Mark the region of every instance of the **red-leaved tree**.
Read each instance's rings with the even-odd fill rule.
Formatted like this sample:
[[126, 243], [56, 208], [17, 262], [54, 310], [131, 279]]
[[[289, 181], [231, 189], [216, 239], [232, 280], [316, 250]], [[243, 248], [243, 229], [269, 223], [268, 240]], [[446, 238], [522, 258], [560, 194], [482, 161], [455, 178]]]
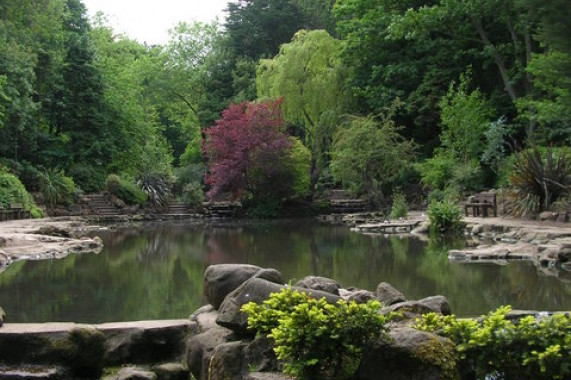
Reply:
[[291, 194], [293, 174], [291, 162], [292, 139], [285, 133], [284, 123], [280, 108], [281, 100], [256, 103], [245, 102], [238, 104], [232, 104], [222, 112], [222, 117], [207, 132], [203, 147], [203, 152], [208, 159], [209, 170], [205, 177], [205, 181], [211, 188], [207, 195], [213, 197], [222, 192], [229, 192], [237, 198], [247, 195], [256, 200], [281, 199]]

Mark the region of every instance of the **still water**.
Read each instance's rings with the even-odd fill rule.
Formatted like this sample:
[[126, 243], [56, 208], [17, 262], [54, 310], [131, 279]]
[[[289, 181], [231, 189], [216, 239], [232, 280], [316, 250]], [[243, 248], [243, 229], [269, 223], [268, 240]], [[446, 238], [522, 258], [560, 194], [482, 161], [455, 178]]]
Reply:
[[311, 274], [334, 278], [344, 287], [353, 286], [374, 291], [380, 282], [389, 282], [411, 300], [439, 294], [447, 296], [455, 315], [479, 315], [506, 303], [520, 309], [551, 310], [571, 310], [571, 285], [553, 277], [542, 276], [531, 263], [513, 263], [509, 265], [449, 263], [446, 249], [462, 247], [463, 242], [422, 241], [412, 237], [373, 237], [351, 232], [347, 228], [322, 225], [310, 220], [291, 220], [276, 222], [212, 224], [205, 225], [181, 224], [148, 224], [133, 228], [98, 232], [105, 245], [100, 254], [71, 255], [64, 259], [33, 262], [16, 262], [0, 275], [0, 304], [6, 312], [10, 322], [70, 321], [92, 323], [134, 320], [185, 318], [204, 303], [202, 295], [202, 281], [204, 270], [208, 265], [220, 263], [246, 263], [279, 269], [286, 279], [296, 280]]

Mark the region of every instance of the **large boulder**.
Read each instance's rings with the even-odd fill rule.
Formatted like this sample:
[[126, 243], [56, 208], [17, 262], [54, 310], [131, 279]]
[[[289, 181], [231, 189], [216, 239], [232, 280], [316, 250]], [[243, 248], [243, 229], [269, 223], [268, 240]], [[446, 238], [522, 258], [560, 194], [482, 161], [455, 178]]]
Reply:
[[211, 359], [209, 363], [208, 372], [208, 378], [203, 380], [219, 379], [224, 380], [242, 380], [244, 374], [248, 373], [248, 368], [242, 354], [246, 344], [241, 341], [236, 341], [223, 344], [216, 347], [212, 353]]
[[340, 285], [335, 281], [331, 279], [323, 277], [315, 276], [308, 276], [296, 282], [295, 286], [302, 288], [313, 290], [317, 290], [322, 291], [336, 295], [340, 295], [339, 291]]
[[[260, 278], [251, 278], [227, 296], [219, 309], [219, 314], [216, 322], [222, 326], [230, 329], [241, 335], [248, 335], [247, 324], [247, 314], [240, 311], [241, 307], [245, 304], [251, 302], [260, 303], [269, 298], [270, 294], [279, 292], [289, 286], [283, 285], [279, 285]], [[330, 303], [335, 303], [341, 298], [330, 293], [316, 290], [312, 290], [296, 287], [291, 287], [292, 289], [307, 293], [311, 297], [319, 299], [323, 297]]]
[[219, 308], [226, 296], [237, 288], [246, 281], [256, 275], [269, 281], [279, 283], [284, 283], [280, 273], [273, 269], [263, 269], [257, 266], [245, 264], [220, 264], [210, 266], [205, 270], [203, 287], [206, 300], [217, 309]]
[[208, 374], [209, 366], [215, 349], [219, 346], [236, 339], [235, 338], [232, 331], [223, 327], [218, 326], [190, 338], [187, 343], [186, 360], [188, 368], [194, 377], [199, 380], [204, 380], [209, 379]]
[[249, 370], [259, 372], [269, 372], [278, 370], [277, 358], [273, 349], [273, 342], [263, 334], [259, 334], [255, 339], [248, 343], [243, 352], [244, 358]]
[[399, 291], [391, 285], [387, 283], [383, 282], [377, 286], [376, 295], [377, 293], [377, 300], [387, 306], [406, 301], [405, 296]]
[[431, 333], [416, 330], [406, 327], [401, 327], [389, 330], [389, 339], [382, 339], [378, 341], [369, 349], [363, 352], [361, 364], [354, 377], [355, 380], [436, 380], [448, 378], [455, 378], [456, 370], [456, 353], [454, 345], [450, 340]]
[[0, 306], [0, 327], [2, 327], [4, 323], [6, 316], [6, 315], [3, 309]]

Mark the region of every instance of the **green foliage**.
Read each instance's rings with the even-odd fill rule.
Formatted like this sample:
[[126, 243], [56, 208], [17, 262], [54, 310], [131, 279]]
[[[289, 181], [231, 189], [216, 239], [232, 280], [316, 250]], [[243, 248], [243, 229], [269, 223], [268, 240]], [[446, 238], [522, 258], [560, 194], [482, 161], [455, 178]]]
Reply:
[[429, 204], [427, 212], [431, 229], [439, 233], [442, 233], [458, 231], [461, 227], [462, 212], [460, 208], [453, 202], [445, 198], [441, 201], [434, 201]]
[[195, 207], [200, 207], [204, 199], [204, 192], [200, 183], [198, 182], [192, 182], [185, 185], [183, 189], [181, 198], [184, 203], [190, 206]]
[[453, 175], [454, 169], [457, 163], [455, 159], [450, 155], [439, 149], [434, 156], [415, 165], [416, 169], [421, 175], [421, 181], [423, 185], [431, 188], [432, 189], [436, 189], [443, 190], [448, 186], [449, 182]]
[[0, 204], [5, 208], [9, 208], [11, 203], [17, 203], [22, 204], [25, 209], [30, 211], [33, 217], [41, 217], [42, 215], [41, 211], [36, 207], [30, 194], [29, 194], [24, 186], [16, 176], [6, 171], [0, 165]]
[[443, 148], [447, 151], [455, 158], [462, 162], [466, 162], [473, 159], [479, 159], [483, 152], [484, 142], [484, 135], [489, 126], [492, 113], [492, 109], [485, 101], [482, 94], [479, 90], [475, 90], [469, 93], [468, 87], [471, 80], [469, 76], [461, 75], [459, 85], [455, 89], [455, 82], [451, 83], [447, 94], [440, 100], [442, 132], [440, 136]]
[[97, 166], [93, 166], [81, 164], [76, 164], [69, 169], [68, 173], [74, 180], [75, 184], [83, 190], [87, 192], [95, 192], [100, 190], [104, 188], [106, 176], [104, 168]]
[[149, 173], [144, 175], [143, 175], [137, 180], [137, 184], [142, 191], [146, 194], [149, 203], [155, 206], [166, 206], [168, 203], [169, 197], [171, 193], [170, 186], [171, 188], [170, 178], [167, 177], [158, 173]]
[[557, 314], [536, 319], [531, 316], [524, 317], [515, 322], [506, 318], [506, 314], [512, 309], [508, 306], [504, 306], [478, 320], [458, 319], [453, 316], [442, 316], [434, 313], [426, 314], [416, 321], [414, 327], [421, 330], [433, 332], [449, 338], [455, 343], [461, 359], [460, 364], [464, 374], [475, 373], [477, 379], [492, 377], [506, 379], [566, 379], [571, 373], [571, 319], [569, 315]]
[[174, 194], [180, 195], [184, 192], [184, 188], [189, 184], [196, 183], [201, 183], [205, 173], [206, 168], [204, 164], [200, 163], [196, 164], [192, 164], [184, 165], [174, 169], [174, 179], [173, 190]]
[[389, 187], [397, 178], [400, 170], [409, 166], [415, 155], [415, 143], [405, 140], [398, 132], [403, 128], [397, 127], [393, 119], [398, 103], [394, 103], [387, 111], [376, 118], [372, 116], [364, 117], [351, 117], [338, 131], [335, 138], [331, 155], [331, 171], [335, 180], [339, 182], [347, 189], [356, 194], [373, 191], [375, 187]]
[[289, 138], [292, 142], [291, 151], [291, 159], [289, 163], [291, 166], [292, 178], [293, 176], [292, 185], [293, 196], [303, 198], [309, 193], [310, 180], [309, 176], [310, 162], [310, 152], [302, 143], [298, 138]]
[[135, 205], [133, 204], [143, 205], [147, 202], [147, 197], [145, 193], [141, 190], [133, 183], [114, 174], [110, 174], [106, 180], [106, 188], [108, 192], [116, 196], [123, 201], [128, 204]]
[[559, 199], [569, 195], [571, 191], [571, 158], [569, 148], [554, 149], [534, 146], [515, 155], [515, 160], [508, 178], [510, 185], [509, 189], [513, 199], [508, 207], [509, 211], [516, 215], [527, 215], [550, 209], [551, 205]]
[[393, 195], [393, 201], [390, 214], [390, 218], [392, 219], [405, 218], [408, 213], [408, 205], [405, 197], [403, 193], [399, 191]]
[[371, 301], [366, 304], [348, 303], [340, 300], [337, 304], [328, 304], [324, 298], [316, 300], [303, 293], [288, 288], [272, 294], [263, 304], [248, 303], [241, 308], [248, 314], [248, 326], [259, 333], [266, 334], [275, 341], [274, 350], [279, 360], [283, 362], [284, 372], [302, 379], [350, 379], [359, 366], [362, 350], [385, 335], [385, 324], [391, 318], [378, 314], [380, 303]]
[[44, 202], [53, 208], [56, 204], [67, 205], [72, 203], [74, 199], [75, 186], [73, 179], [65, 175], [64, 171], [61, 169], [49, 169], [40, 174], [40, 190], [43, 196]]

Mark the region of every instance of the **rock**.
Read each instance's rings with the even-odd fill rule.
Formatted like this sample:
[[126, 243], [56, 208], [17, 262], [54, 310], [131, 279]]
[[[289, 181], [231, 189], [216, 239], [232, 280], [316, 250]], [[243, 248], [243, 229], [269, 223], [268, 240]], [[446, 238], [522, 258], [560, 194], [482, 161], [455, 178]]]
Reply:
[[562, 247], [559, 251], [557, 256], [559, 261], [563, 263], [570, 261], [571, 261], [571, 247], [567, 246], [566, 247]]
[[430, 333], [416, 330], [406, 327], [392, 329], [389, 333], [390, 339], [377, 341], [371, 349], [364, 351], [360, 366], [353, 378], [357, 380], [389, 379], [394, 380], [435, 380], [449, 378], [456, 378], [456, 355], [454, 345], [450, 340]]
[[337, 282], [331, 279], [323, 277], [315, 276], [308, 276], [296, 282], [295, 286], [302, 288], [322, 291], [333, 294], [339, 296], [339, 292], [340, 286]]
[[273, 283], [280, 284], [284, 284], [284, 280], [282, 274], [278, 271], [275, 269], [270, 269], [272, 268], [268, 269], [262, 269], [256, 273], [253, 277], [263, 279]]
[[543, 211], [545, 212], [541, 212], [539, 216], [539, 219], [543, 221], [556, 221], [559, 215], [559, 213], [557, 212]]
[[125, 367], [120, 370], [117, 375], [115, 379], [120, 380], [157, 380], [157, 375], [153, 372], [141, 368], [133, 367]]
[[423, 314], [434, 312], [439, 314], [448, 315], [450, 314], [450, 307], [445, 297], [441, 296], [436, 296], [430, 297], [421, 300], [396, 303], [390, 306], [381, 309], [380, 314], [386, 314], [390, 312], [400, 312], [404, 320], [414, 319]]
[[286, 375], [282, 373], [274, 372], [253, 372], [246, 375], [245, 380], [295, 380], [295, 379]]
[[69, 374], [65, 374], [61, 367], [26, 365], [22, 366], [0, 366], [0, 380], [24, 380], [28, 379], [41, 380], [49, 380], [66, 379], [70, 377]]
[[223, 327], [218, 326], [200, 334], [194, 336], [189, 339], [187, 343], [186, 362], [188, 368], [194, 377], [199, 380], [208, 379], [208, 370], [213, 351], [219, 346], [229, 342], [233, 337], [232, 331]]
[[557, 220], [557, 222], [564, 223], [569, 222], [569, 215], [567, 213], [563, 212], [561, 212], [558, 217]]
[[471, 230], [471, 234], [473, 235], [477, 235], [481, 234], [483, 230], [483, 226], [481, 225], [474, 225]]
[[[227, 296], [219, 309], [219, 315], [216, 321], [219, 325], [228, 328], [241, 335], [247, 335], [247, 315], [239, 310], [243, 305], [249, 302], [261, 303], [269, 297], [271, 293], [276, 293], [287, 287], [286, 285], [280, 285], [258, 278], [251, 278]], [[341, 298], [330, 293], [316, 290], [312, 290], [296, 287], [291, 287], [292, 289], [302, 291], [315, 298], [326, 298], [327, 302], [334, 303]]]
[[434, 311], [443, 315], [451, 315], [451, 309], [446, 297], [439, 295], [435, 296], [431, 296], [417, 301], [419, 303], [426, 306]]
[[119, 365], [125, 363], [155, 363], [179, 359], [185, 348], [188, 335], [197, 333], [198, 325], [189, 321], [177, 320], [173, 321], [147, 321], [103, 324], [96, 327], [106, 335], [105, 346], [108, 365]]
[[157, 365], [152, 367], [152, 371], [157, 375], [157, 380], [188, 380], [190, 376], [189, 372], [182, 364], [178, 363], [167, 363], [165, 364]]
[[273, 350], [273, 345], [269, 338], [263, 335], [261, 335], [256, 337], [253, 341], [249, 342], [244, 349], [244, 359], [247, 365], [248, 369], [258, 372], [266, 372], [276, 370], [278, 369], [277, 359]]
[[34, 233], [41, 235], [55, 236], [62, 237], [70, 238], [74, 237], [72, 233], [68, 230], [55, 226], [42, 226]]
[[428, 221], [424, 221], [420, 223], [418, 227], [414, 228], [411, 232], [413, 234], [421, 235], [428, 234], [430, 230], [430, 224]]
[[193, 313], [189, 318], [192, 321], [197, 322], [200, 332], [204, 332], [208, 330], [217, 326], [216, 321], [217, 316], [218, 318], [218, 313], [212, 305], [207, 305], [200, 308]]
[[387, 283], [383, 282], [377, 286], [376, 294], [377, 300], [387, 306], [393, 305], [393, 304], [406, 301], [405, 296], [391, 285]]
[[0, 309], [0, 327], [2, 327], [4, 323], [6, 316], [6, 315], [3, 309], [2, 308], [1, 306]]
[[261, 273], [262, 268], [253, 265], [241, 264], [221, 264], [219, 265], [212, 265], [207, 268], [204, 275], [204, 294], [207, 300], [215, 309], [219, 309], [226, 296], [259, 272], [260, 276], [272, 278], [275, 277], [275, 273], [265, 270]]
[[248, 369], [242, 355], [245, 344], [241, 340], [220, 345], [215, 348], [212, 354], [208, 370], [208, 377], [203, 380], [217, 379], [230, 380], [243, 380], [243, 373], [247, 373]]
[[365, 303], [371, 300], [376, 300], [376, 296], [373, 292], [366, 290], [356, 290], [354, 291], [349, 291], [347, 295], [345, 297], [341, 297], [348, 302], [354, 301], [355, 302], [359, 304]]

